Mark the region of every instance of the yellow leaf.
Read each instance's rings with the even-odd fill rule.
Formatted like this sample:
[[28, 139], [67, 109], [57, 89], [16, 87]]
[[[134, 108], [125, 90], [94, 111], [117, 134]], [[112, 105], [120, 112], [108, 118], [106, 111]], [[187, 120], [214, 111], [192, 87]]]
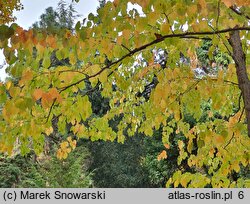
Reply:
[[161, 30], [162, 34], [166, 34], [169, 33], [170, 28], [169, 24], [164, 23], [164, 24], [161, 25]]
[[174, 113], [174, 117], [176, 121], [179, 121], [181, 116], [180, 110], [178, 109], [176, 109]]
[[58, 149], [57, 152], [57, 158], [61, 160], [63, 156], [63, 153], [61, 149]]
[[66, 148], [66, 152], [69, 153], [71, 152], [71, 148]]
[[50, 127], [45, 130], [46, 135], [49, 135], [53, 133], [53, 127]]
[[36, 48], [38, 52], [38, 55], [42, 56], [44, 54], [45, 48], [43, 45], [39, 44], [38, 45], [37, 43]]
[[9, 92], [12, 98], [13, 97], [17, 97], [20, 92], [20, 88], [18, 87], [11, 87], [9, 90]]
[[73, 86], [72, 89], [73, 92], [76, 93], [79, 91], [79, 90], [77, 86]]
[[76, 54], [72, 52], [69, 54], [70, 65], [71, 64], [73, 65], [76, 64], [77, 60]]
[[130, 35], [131, 31], [127, 29], [125, 29], [126, 30], [123, 30], [122, 35], [127, 41], [130, 37]]
[[67, 137], [67, 141], [70, 142], [72, 141], [72, 138], [71, 137]]
[[183, 176], [180, 181], [180, 184], [185, 188], [186, 188], [188, 183], [189, 183], [190, 179], [187, 175], [185, 176]]
[[28, 82], [33, 79], [33, 74], [31, 70], [28, 70], [23, 72], [21, 80], [19, 81], [19, 85], [22, 86]]
[[174, 188], [177, 188], [179, 184], [179, 180], [176, 180], [174, 183]]
[[160, 106], [162, 111], [165, 112], [165, 110], [167, 106], [166, 101], [162, 99], [160, 102]]
[[231, 167], [233, 170], [236, 170], [234, 171], [238, 173], [240, 171], [240, 167], [238, 162], [236, 161], [234, 161]]
[[105, 82], [107, 81], [108, 75], [107, 70], [106, 70], [102, 71], [103, 72], [99, 75], [98, 79], [99, 77], [100, 82], [104, 83]]
[[100, 70], [100, 65], [96, 64], [95, 65], [89, 66], [87, 69], [87, 74], [90, 76], [97, 74]]
[[66, 159], [68, 157], [68, 153], [63, 151], [62, 156], [63, 159]]
[[10, 82], [9, 80], [6, 84], [6, 89], [9, 90], [12, 84], [11, 80]]
[[213, 158], [214, 156], [214, 149], [212, 147], [209, 152], [209, 156]]
[[190, 26], [193, 28], [194, 32], [196, 32], [200, 31], [200, 29], [199, 24], [195, 23]]
[[225, 140], [223, 136], [219, 135], [215, 136], [216, 145], [217, 144], [223, 144]]
[[178, 146], [181, 151], [184, 147], [185, 146], [183, 141], [182, 140], [178, 140]]
[[74, 141], [70, 142], [70, 145], [74, 151], [75, 147], [76, 149], [76, 140], [72, 140]]
[[68, 146], [69, 144], [66, 140], [64, 143], [63, 141], [60, 145], [62, 150], [66, 149]]

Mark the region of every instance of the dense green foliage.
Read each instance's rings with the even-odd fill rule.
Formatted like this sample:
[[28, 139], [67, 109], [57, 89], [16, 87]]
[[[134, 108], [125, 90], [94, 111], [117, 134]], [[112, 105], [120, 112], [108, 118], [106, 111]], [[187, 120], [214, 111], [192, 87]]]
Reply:
[[44, 186], [45, 188], [45, 181], [39, 171], [37, 171], [39, 165], [35, 163], [31, 155], [26, 156], [28, 157], [23, 157], [19, 155], [13, 158], [6, 157], [2, 155], [1, 154], [0, 163], [0, 172], [1, 170], [0, 179], [0, 187], [2, 188], [19, 187], [40, 187]]
[[93, 175], [88, 170], [88, 165], [90, 157], [88, 150], [84, 147], [77, 147], [69, 156], [66, 160], [62, 161], [56, 158], [55, 154], [52, 155], [51, 158], [45, 157], [43, 160], [42, 166], [38, 169], [42, 174], [46, 181], [46, 187], [57, 188], [82, 188], [91, 187], [93, 182], [91, 176]]
[[36, 29], [45, 30], [48, 32], [55, 33], [59, 33], [61, 29], [66, 29], [73, 30], [74, 22], [74, 20], [80, 16], [76, 14], [76, 11], [74, 7], [74, 5], [72, 2], [69, 6], [64, 0], [60, 0], [56, 9], [52, 7], [50, 7], [46, 8], [45, 13], [40, 16], [40, 20], [32, 25], [32, 27]]

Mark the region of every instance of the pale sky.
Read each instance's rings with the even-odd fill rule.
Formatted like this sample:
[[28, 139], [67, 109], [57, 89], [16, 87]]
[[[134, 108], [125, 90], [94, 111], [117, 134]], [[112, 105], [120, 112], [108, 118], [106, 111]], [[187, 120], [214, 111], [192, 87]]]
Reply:
[[[21, 2], [24, 6], [24, 10], [17, 12], [15, 12], [15, 17], [16, 15], [17, 19], [16, 23], [23, 27], [23, 28], [27, 29], [35, 22], [39, 20], [40, 15], [44, 12], [46, 8], [51, 6], [55, 8], [56, 8], [57, 4], [58, 4], [59, 0], [21, 0]], [[75, 7], [79, 15], [81, 15], [81, 19], [87, 17], [89, 13], [96, 13], [96, 10], [99, 4], [98, 0], [80, 0], [80, 2], [75, 5]], [[5, 79], [6, 77], [5, 71], [4, 69], [0, 69], [0, 81]], [[0, 50], [0, 64], [3, 64], [4, 60], [3, 53], [2, 55], [2, 50]], [[65, 0], [65, 2], [70, 3], [73, 1], [71, 0]]]

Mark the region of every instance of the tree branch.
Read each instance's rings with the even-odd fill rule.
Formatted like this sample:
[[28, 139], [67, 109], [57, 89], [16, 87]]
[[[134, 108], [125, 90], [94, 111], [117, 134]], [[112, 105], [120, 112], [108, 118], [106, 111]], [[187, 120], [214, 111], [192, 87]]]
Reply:
[[183, 36], [185, 37], [181, 37], [179, 38], [186, 39], [192, 39], [205, 40], [212, 40], [212, 39], [208, 37], [204, 37], [192, 36]]
[[217, 13], [216, 26], [217, 31], [218, 29], [219, 24], [220, 10], [220, 6], [221, 0], [218, 1]]
[[46, 120], [44, 124], [46, 124], [47, 123], [52, 112], [53, 106], [55, 105], [56, 99], [54, 99], [52, 105], [50, 107], [48, 115], [46, 116]]
[[248, 15], [243, 13], [239, 11], [233, 6], [231, 6], [230, 9], [235, 13], [241, 16], [243, 16], [249, 20], [250, 20], [250, 16], [248, 16]]
[[244, 104], [246, 115], [247, 121], [248, 135], [250, 138], [250, 83], [247, 72], [246, 65], [246, 56], [243, 50], [241, 40], [240, 34], [238, 30], [230, 32], [230, 36], [229, 40], [228, 40], [233, 49], [233, 51], [232, 56], [235, 62], [236, 66], [236, 72], [239, 85], [239, 89], [242, 91]]
[[137, 53], [151, 46], [159, 43], [164, 41], [165, 39], [172, 38], [183, 38], [193, 36], [215, 35], [218, 34], [223, 33], [227, 33], [233, 31], [239, 31], [241, 30], [250, 31], [250, 27], [233, 27], [235, 28], [231, 28], [220, 30], [209, 31], [199, 32], [189, 32], [170, 34], [164, 35], [138, 48], [136, 48], [132, 50], [127, 54], [123, 56], [119, 59], [110, 63], [110, 64], [104, 67], [99, 71], [95, 74], [88, 76], [76, 82], [64, 87], [60, 89], [60, 92], [62, 92], [73, 86], [78, 84], [82, 82], [87, 79], [93, 78], [97, 76], [103, 72], [105, 70], [110, 68], [114, 65], [116, 65], [121, 62], [125, 59], [132, 56]]

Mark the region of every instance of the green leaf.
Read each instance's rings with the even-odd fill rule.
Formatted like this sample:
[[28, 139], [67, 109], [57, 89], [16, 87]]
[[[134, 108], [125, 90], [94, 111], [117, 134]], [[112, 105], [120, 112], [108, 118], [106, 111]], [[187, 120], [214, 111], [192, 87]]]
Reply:
[[0, 40], [5, 40], [11, 37], [14, 33], [14, 29], [11, 27], [9, 27], [5, 25], [0, 25]]

